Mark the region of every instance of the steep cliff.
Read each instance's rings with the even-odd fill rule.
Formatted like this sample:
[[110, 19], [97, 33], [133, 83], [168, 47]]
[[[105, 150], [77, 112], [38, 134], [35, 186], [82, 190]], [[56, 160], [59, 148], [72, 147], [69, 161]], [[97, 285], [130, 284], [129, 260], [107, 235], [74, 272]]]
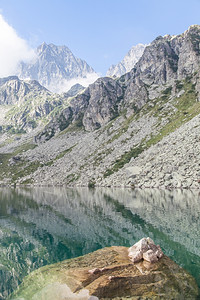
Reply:
[[4, 109], [5, 113], [2, 117], [1, 124], [3, 131], [11, 130], [20, 132], [21, 131], [30, 130], [37, 127], [39, 121], [45, 118], [53, 111], [55, 107], [59, 107], [63, 103], [63, 99], [58, 95], [54, 95], [36, 81], [24, 81], [15, 76], [11, 77], [0, 79], [0, 110]]

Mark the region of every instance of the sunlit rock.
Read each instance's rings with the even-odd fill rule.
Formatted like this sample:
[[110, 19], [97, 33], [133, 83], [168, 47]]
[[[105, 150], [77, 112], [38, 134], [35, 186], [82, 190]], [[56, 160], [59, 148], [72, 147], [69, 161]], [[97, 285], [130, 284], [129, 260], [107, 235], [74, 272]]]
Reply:
[[152, 263], [157, 261], [159, 261], [157, 260], [163, 256], [163, 253], [159, 245], [155, 245], [154, 241], [148, 237], [149, 238], [142, 238], [139, 242], [135, 243], [132, 247], [130, 247], [128, 251], [130, 253], [128, 254], [131, 259], [131, 261], [135, 263], [138, 262], [143, 259], [148, 261]]
[[[30, 300], [39, 300], [46, 299], [50, 300], [79, 299], [85, 300], [110, 299], [161, 299], [161, 294], [163, 299], [196, 299], [198, 292], [198, 288], [193, 277], [166, 256], [164, 256], [154, 264], [144, 260], [136, 264], [131, 261], [128, 255], [128, 247], [114, 247], [105, 248], [83, 256], [38, 269], [26, 277], [16, 293], [11, 296], [11, 299]], [[136, 244], [144, 250], [148, 244], [148, 239], [143, 239]], [[150, 249], [144, 253], [149, 256], [154, 251]], [[154, 245], [150, 240], [150, 245]]]

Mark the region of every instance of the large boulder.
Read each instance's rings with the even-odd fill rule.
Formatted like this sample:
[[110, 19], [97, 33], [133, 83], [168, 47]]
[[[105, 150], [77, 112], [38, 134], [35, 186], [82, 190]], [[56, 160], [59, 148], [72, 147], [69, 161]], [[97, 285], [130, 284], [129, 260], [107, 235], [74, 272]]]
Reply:
[[89, 299], [91, 300], [104, 299], [196, 299], [198, 292], [198, 288], [194, 278], [165, 255], [155, 263], [150, 263], [144, 259], [138, 263], [133, 263], [128, 256], [128, 248], [114, 246], [109, 248], [105, 248], [83, 256], [38, 269], [25, 278], [18, 291], [11, 296], [11, 299], [30, 300], [38, 299], [36, 300], [46, 299], [50, 300], [79, 299]]

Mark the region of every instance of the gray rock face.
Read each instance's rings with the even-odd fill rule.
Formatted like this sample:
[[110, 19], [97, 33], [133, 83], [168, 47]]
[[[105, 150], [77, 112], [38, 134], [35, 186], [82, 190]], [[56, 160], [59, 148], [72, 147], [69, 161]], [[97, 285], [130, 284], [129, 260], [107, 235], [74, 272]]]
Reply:
[[[52, 44], [46, 45], [48, 44], [44, 43], [38, 47], [36, 51], [36, 56], [32, 62], [27, 64], [28, 63], [20, 62], [19, 69], [17, 75], [22, 79], [34, 79], [40, 82], [44, 86], [53, 92], [63, 92], [68, 90], [68, 84], [69, 80], [81, 78], [86, 78], [90, 75], [90, 82], [94, 82], [94, 78], [97, 79], [98, 77], [94, 70], [83, 60], [79, 58], [75, 57], [68, 47], [64, 46], [56, 46]], [[76, 83], [74, 82], [72, 85]]]
[[42, 86], [35, 80], [31, 80], [27, 81], [21, 80], [16, 76], [11, 76], [9, 77], [0, 79], [0, 113], [1, 111], [0, 125], [9, 128], [27, 129], [30, 130], [38, 126], [39, 122], [40, 121], [47, 117], [47, 121], [49, 115], [54, 109], [59, 107], [61, 110], [61, 105], [63, 105], [68, 99], [73, 97], [85, 88], [79, 84], [74, 85], [68, 92], [61, 95], [57, 95], [52, 93]]
[[[200, 83], [199, 76], [200, 54], [199, 50], [200, 34], [200, 26], [195, 25], [179, 36], [169, 36], [159, 37], [146, 47], [142, 56], [133, 69], [118, 79], [105, 77], [98, 80], [74, 97], [66, 99], [61, 98], [62, 106], [51, 114], [51, 119], [43, 129], [35, 138], [37, 147], [22, 154], [21, 158], [29, 165], [39, 166], [33, 173], [22, 176], [17, 180], [18, 184], [29, 181], [35, 184], [67, 184], [85, 186], [89, 185], [105, 186], [154, 187], [183, 187], [199, 188], [199, 148], [198, 139], [200, 106], [199, 102]], [[16, 142], [0, 148], [1, 153], [6, 153], [20, 144]], [[10, 178], [8, 173], [4, 178]]]
[[85, 89], [83, 86], [77, 83], [78, 84], [73, 85], [70, 89], [70, 91], [69, 89], [66, 93], [65, 92], [63, 96], [66, 98], [71, 97], [73, 97], [77, 94]]
[[[73, 99], [67, 109], [69, 117], [66, 121], [66, 127], [71, 123], [81, 118], [84, 127], [88, 132], [96, 129], [107, 123], [126, 109], [131, 113], [135, 112], [143, 107], [148, 101], [160, 96], [162, 91], [169, 85], [174, 85], [176, 80], [183, 80], [199, 72], [200, 58], [199, 54], [200, 26], [195, 25], [189, 28], [186, 32], [181, 35], [173, 37], [168, 35], [163, 37], [156, 38], [150, 45], [146, 47], [142, 56], [134, 68], [128, 73], [116, 80], [107, 77], [99, 79], [80, 95]], [[57, 124], [60, 117], [59, 115], [53, 124]], [[199, 91], [199, 86], [196, 82], [197, 92]], [[44, 130], [48, 131], [48, 127]]]
[[89, 92], [90, 98], [87, 108], [84, 114], [83, 120], [83, 124], [86, 130], [93, 130], [98, 128], [107, 123], [113, 118], [117, 116], [119, 112], [118, 106], [123, 96], [123, 91], [121, 86], [117, 82], [113, 80], [108, 78], [99, 79], [92, 85], [88, 88]]
[[128, 53], [126, 55], [122, 61], [115, 65], [112, 65], [108, 70], [106, 74], [106, 76], [115, 76], [119, 77], [130, 71], [135, 65], [141, 57], [143, 53], [146, 46], [147, 45], [139, 44], [137, 45], [132, 47]]
[[2, 125], [8, 125], [14, 127], [18, 127], [19, 129], [26, 128], [33, 128], [38, 125], [34, 122], [37, 120], [46, 117], [56, 106], [60, 106], [62, 102], [60, 97], [51, 93], [45, 88], [39, 84], [36, 80], [28, 81], [24, 81], [15, 76], [11, 76], [6, 78], [0, 79], [0, 103], [7, 111], [6, 115], [2, 121]]
[[25, 82], [21, 80], [16, 76], [11, 76], [9, 77], [0, 79], [0, 104], [6, 104], [10, 105], [18, 103], [20, 104], [24, 102], [24, 97], [31, 92], [35, 93], [44, 92], [42, 93], [47, 93], [49, 92], [36, 81], [33, 81]]
[[48, 139], [56, 134], [55, 133], [61, 131], [70, 125], [70, 123], [79, 123], [82, 127], [82, 124], [87, 131], [92, 131], [99, 128], [110, 121], [110, 120], [118, 115], [118, 106], [123, 96], [123, 90], [121, 86], [116, 81], [111, 78], [99, 78], [95, 83], [91, 85], [81, 94], [72, 99], [69, 106], [65, 109], [54, 119], [47, 125], [42, 133], [38, 136], [36, 138], [37, 141], [44, 139], [44, 136]]

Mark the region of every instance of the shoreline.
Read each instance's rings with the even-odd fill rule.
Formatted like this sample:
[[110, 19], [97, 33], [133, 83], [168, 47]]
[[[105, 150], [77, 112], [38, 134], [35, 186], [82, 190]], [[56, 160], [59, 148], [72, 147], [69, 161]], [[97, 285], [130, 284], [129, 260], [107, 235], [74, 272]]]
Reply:
[[54, 184], [0, 184], [0, 188], [5, 187], [15, 187], [13, 188], [22, 187], [54, 187], [73, 188], [86, 188], [90, 189], [101, 188], [113, 188], [120, 189], [143, 190], [147, 189], [150, 190], [150, 189], [155, 190], [171, 190], [169, 191], [178, 190], [191, 190], [200, 191], [200, 186], [199, 188], [183, 187], [141, 187], [137, 186], [133, 187], [129, 186], [115, 186], [107, 185], [109, 186], [104, 185], [94, 186], [91, 187], [87, 185], [72, 185], [58, 184], [52, 185]]

